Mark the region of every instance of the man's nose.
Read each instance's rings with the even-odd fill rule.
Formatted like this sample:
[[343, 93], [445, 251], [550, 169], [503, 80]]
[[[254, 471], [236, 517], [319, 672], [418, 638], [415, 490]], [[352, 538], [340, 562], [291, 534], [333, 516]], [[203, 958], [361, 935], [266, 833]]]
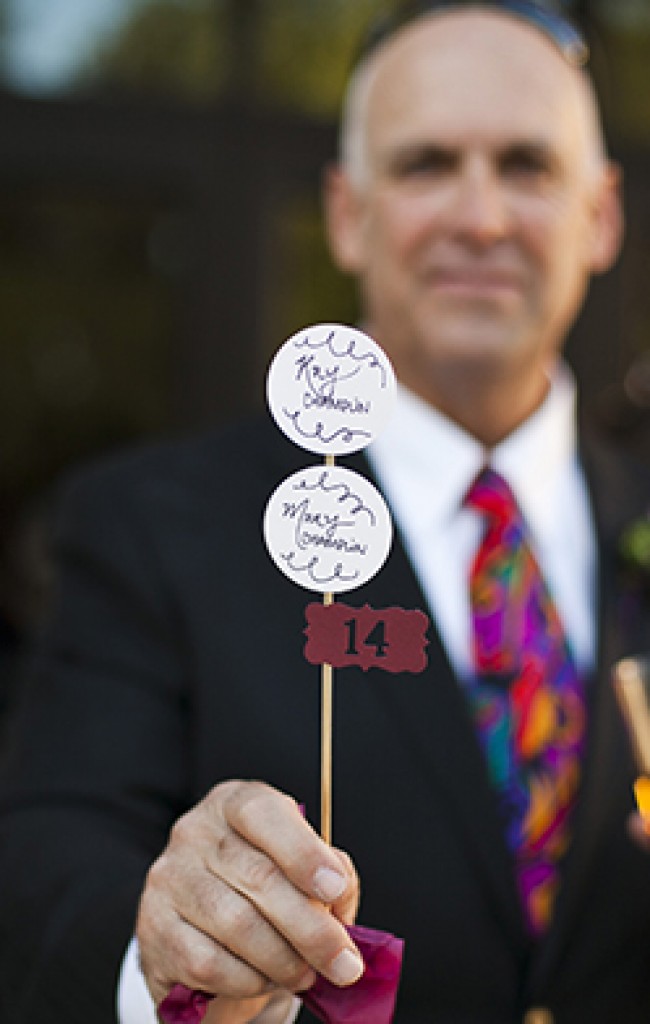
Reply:
[[488, 247], [504, 237], [508, 229], [509, 218], [506, 199], [499, 178], [494, 169], [481, 161], [469, 162], [459, 177], [453, 214], [453, 231], [467, 243], [480, 248]]

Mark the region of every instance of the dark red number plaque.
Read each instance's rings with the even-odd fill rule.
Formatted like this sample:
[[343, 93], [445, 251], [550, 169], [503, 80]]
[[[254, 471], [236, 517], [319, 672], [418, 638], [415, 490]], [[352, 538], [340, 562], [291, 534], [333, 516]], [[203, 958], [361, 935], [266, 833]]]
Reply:
[[421, 673], [427, 665], [426, 648], [428, 644], [426, 633], [429, 623], [428, 617], [421, 610], [405, 610], [398, 607], [376, 610], [366, 604], [361, 608], [353, 608], [340, 602], [328, 606], [318, 603], [310, 603], [305, 610], [307, 625], [305, 632], [307, 639], [304, 654], [308, 662], [315, 665], [326, 663], [335, 668], [358, 666], [365, 671], [374, 668], [394, 673], [402, 672]]

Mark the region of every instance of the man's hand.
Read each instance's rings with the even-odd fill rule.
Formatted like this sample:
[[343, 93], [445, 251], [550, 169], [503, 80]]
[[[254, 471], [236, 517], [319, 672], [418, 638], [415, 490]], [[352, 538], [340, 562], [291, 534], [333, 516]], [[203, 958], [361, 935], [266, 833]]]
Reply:
[[[294, 800], [258, 782], [226, 782], [215, 787], [205, 799], [175, 824], [166, 849], [149, 871], [140, 905], [137, 927], [142, 969], [157, 1006], [176, 982], [223, 998], [225, 1018], [235, 1020], [238, 1011], [228, 1000], [251, 1000], [249, 1017], [243, 1004], [241, 1019], [251, 1020], [278, 990], [298, 992], [309, 988], [318, 972], [339, 986], [353, 983], [363, 972], [363, 961], [342, 924], [352, 924], [358, 906], [358, 880], [348, 855], [327, 846], [306, 822]], [[218, 1021], [220, 1012], [217, 1002], [211, 1010]]]

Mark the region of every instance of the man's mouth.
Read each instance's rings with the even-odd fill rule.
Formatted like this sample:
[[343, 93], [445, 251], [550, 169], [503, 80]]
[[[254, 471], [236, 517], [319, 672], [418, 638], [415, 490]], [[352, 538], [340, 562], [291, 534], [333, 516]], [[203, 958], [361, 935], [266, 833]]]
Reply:
[[462, 298], [488, 299], [505, 298], [521, 291], [522, 282], [520, 276], [510, 271], [472, 268], [445, 268], [432, 271], [429, 275], [430, 283], [435, 290], [451, 296]]

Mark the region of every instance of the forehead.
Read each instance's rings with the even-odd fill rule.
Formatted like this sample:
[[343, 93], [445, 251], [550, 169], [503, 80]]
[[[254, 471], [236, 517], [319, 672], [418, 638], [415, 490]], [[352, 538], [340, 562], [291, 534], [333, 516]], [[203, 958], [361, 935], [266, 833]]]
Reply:
[[491, 12], [468, 11], [427, 15], [403, 29], [376, 54], [370, 67], [367, 118], [368, 141], [371, 148], [398, 141], [403, 137], [406, 144], [419, 134], [435, 135], [441, 140], [460, 143], [474, 137], [498, 146], [528, 138], [574, 148], [586, 134], [586, 120], [579, 73], [569, 67], [550, 41], [534, 28], [511, 17]]

